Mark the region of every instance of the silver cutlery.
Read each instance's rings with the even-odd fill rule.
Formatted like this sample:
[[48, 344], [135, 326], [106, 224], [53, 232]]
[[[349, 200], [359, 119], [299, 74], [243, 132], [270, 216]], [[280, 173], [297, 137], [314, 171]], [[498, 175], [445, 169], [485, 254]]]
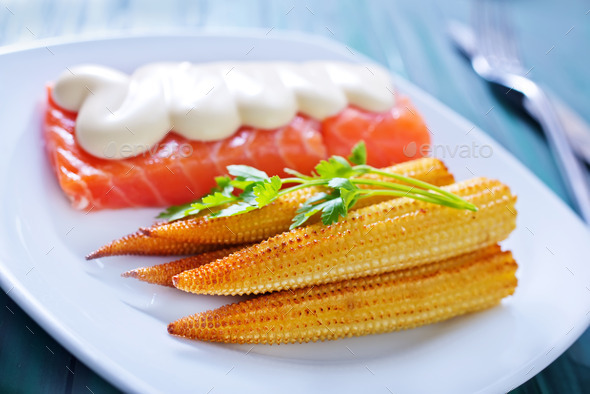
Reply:
[[506, 99], [523, 109], [538, 121], [545, 133], [556, 160], [564, 182], [575, 206], [585, 221], [590, 224], [590, 189], [583, 164], [575, 155], [556, 112], [544, 91], [528, 77], [529, 72], [523, 67], [512, 30], [508, 20], [508, 15], [499, 8], [501, 4], [487, 4], [480, 1], [476, 14], [477, 35], [467, 27], [454, 23], [449, 27], [450, 35], [456, 45], [470, 61], [475, 72], [488, 82], [506, 88]]
[[548, 95], [567, 135], [569, 141], [578, 157], [582, 159], [588, 164], [590, 164], [590, 125], [577, 113], [565, 103], [549, 92], [546, 93]]
[[[590, 164], [590, 125], [578, 114], [565, 103], [560, 100], [556, 97], [549, 94], [550, 100], [562, 124], [569, 141], [576, 154], [587, 163]], [[457, 22], [452, 22], [449, 26], [449, 33], [454, 43], [465, 56], [470, 59], [476, 55], [478, 47], [475, 33], [469, 27]]]

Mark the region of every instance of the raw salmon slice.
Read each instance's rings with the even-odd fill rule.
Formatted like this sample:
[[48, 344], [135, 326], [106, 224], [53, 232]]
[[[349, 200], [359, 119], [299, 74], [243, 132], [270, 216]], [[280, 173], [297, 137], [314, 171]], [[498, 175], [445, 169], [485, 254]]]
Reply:
[[406, 97], [398, 97], [396, 104], [390, 111], [383, 113], [373, 113], [352, 107], [347, 108], [336, 116], [325, 120], [322, 125], [322, 132], [328, 155], [348, 155], [353, 146], [360, 140], [365, 141], [368, 154], [368, 164], [377, 167], [385, 167], [394, 164], [422, 157], [422, 153], [427, 152], [430, 142], [429, 132], [423, 120]]
[[429, 134], [423, 121], [407, 99], [398, 100], [394, 108], [384, 113], [373, 113], [350, 107], [335, 116], [321, 122], [298, 114], [287, 126], [274, 130], [265, 130], [243, 127], [230, 137], [223, 140], [206, 142], [192, 141], [171, 132], [156, 146], [144, 153], [122, 160], [105, 160], [86, 153], [76, 142], [75, 131], [76, 113], [62, 109], [52, 99], [49, 93], [44, 128], [44, 137], [46, 150], [61, 187], [75, 209], [81, 210], [134, 207], [160, 207], [190, 202], [206, 194], [214, 185], [214, 177], [224, 174], [226, 165], [243, 164], [254, 166], [272, 175], [285, 176], [283, 169], [287, 167], [308, 174], [319, 161], [333, 154], [347, 155], [359, 140], [366, 141], [369, 164], [381, 167], [419, 157], [421, 152], [415, 149], [403, 151], [408, 144], [415, 143], [419, 146], [429, 143]]

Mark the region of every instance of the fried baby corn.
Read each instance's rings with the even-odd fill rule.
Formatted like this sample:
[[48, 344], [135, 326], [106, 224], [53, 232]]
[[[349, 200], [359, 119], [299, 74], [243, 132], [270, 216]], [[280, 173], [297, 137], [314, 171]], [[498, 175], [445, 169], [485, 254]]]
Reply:
[[445, 320], [460, 315], [488, 308], [498, 304], [502, 298], [512, 294], [517, 284], [515, 274], [517, 266], [510, 252], [501, 252], [499, 246], [495, 245], [475, 252], [419, 267], [289, 291], [273, 293], [180, 319], [168, 325], [168, 332], [174, 335], [201, 340], [232, 343], [253, 343], [274, 344], [330, 340], [347, 337], [381, 333], [412, 328]]
[[226, 256], [242, 248], [238, 246], [234, 247], [226, 248], [215, 251], [207, 252], [166, 263], [153, 266], [139, 268], [125, 272], [121, 276], [136, 278], [142, 281], [154, 284], [173, 287], [172, 277], [184, 271], [196, 268]]
[[140, 231], [114, 241], [102, 247], [86, 256], [87, 260], [103, 257], [119, 255], [151, 255], [155, 256], [174, 255], [183, 255], [206, 252], [218, 249], [222, 247], [221, 245], [201, 244], [151, 237]]
[[[215, 250], [228, 245], [259, 241], [288, 230], [296, 211], [301, 204], [319, 190], [316, 188], [308, 188], [285, 195], [264, 208], [250, 212], [246, 215], [208, 219], [202, 215], [192, 218], [169, 223], [157, 224], [149, 228], [143, 228], [138, 232], [114, 241], [89, 254], [86, 258], [91, 259], [108, 256], [133, 254], [140, 255], [182, 255]], [[453, 183], [454, 179], [440, 159], [423, 158], [389, 167], [384, 170], [412, 177], [439, 186], [447, 185]], [[356, 209], [389, 199], [392, 197], [375, 196], [361, 200], [353, 207]], [[384, 179], [375, 175], [367, 175], [362, 178], [373, 179]]]
[[[240, 215], [227, 217], [211, 218], [202, 217], [176, 221], [171, 223], [153, 227], [147, 230], [150, 236], [197, 243], [230, 244], [256, 242], [283, 232], [288, 231], [297, 210], [307, 199], [321, 190], [315, 187], [295, 191], [279, 198], [269, 205], [260, 209], [250, 212], [246, 215]], [[432, 158], [424, 158], [404, 163], [383, 169], [386, 171], [412, 177], [439, 186], [449, 185], [454, 182], [454, 178], [440, 160]], [[353, 207], [356, 209], [392, 198], [380, 196], [361, 200]], [[367, 175], [361, 178], [394, 182], [391, 178], [386, 178], [374, 175]], [[319, 220], [319, 216], [310, 220], [309, 224]]]
[[477, 178], [444, 187], [449, 191], [476, 205], [478, 212], [459, 210], [406, 198], [395, 199], [354, 211], [344, 220], [330, 226], [318, 224], [289, 231], [247, 248], [207, 265], [181, 273], [173, 278], [174, 285], [181, 290], [201, 294], [218, 294], [222, 295], [253, 294], [310, 286], [412, 267], [463, 254], [498, 242], [506, 238], [515, 227], [516, 213], [514, 206], [516, 199], [507, 187], [498, 181], [481, 178]]

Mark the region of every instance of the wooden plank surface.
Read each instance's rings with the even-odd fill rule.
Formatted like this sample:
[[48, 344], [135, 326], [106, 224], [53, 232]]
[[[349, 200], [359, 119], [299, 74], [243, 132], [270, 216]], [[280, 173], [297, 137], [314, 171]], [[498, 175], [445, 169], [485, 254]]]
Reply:
[[[19, 1], [0, 2], [0, 45], [23, 43], [46, 37], [92, 35], [145, 31], [193, 31], [204, 28], [255, 27], [264, 29], [270, 34], [279, 30], [293, 30], [316, 34], [340, 41], [355, 51], [366, 54], [422, 88], [488, 133], [510, 151], [561, 197], [567, 200], [557, 169], [541, 132], [536, 126], [518, 117], [497, 99], [452, 47], [445, 35], [446, 26], [450, 19], [469, 22], [475, 2], [463, 0], [439, 2], [433, 0], [413, 1], [327, 1], [306, 3], [294, 1], [126, 1]], [[505, 5], [514, 22], [526, 64], [533, 68], [532, 75], [590, 121], [590, 74], [587, 69], [590, 58], [590, 4], [581, 0], [570, 0], [561, 2], [514, 0]], [[0, 296], [0, 392], [76, 392], [109, 393], [117, 390], [73, 357], [48, 335], [2, 292]], [[586, 333], [576, 344], [548, 368], [514, 391], [519, 393], [590, 392], [590, 334]]]

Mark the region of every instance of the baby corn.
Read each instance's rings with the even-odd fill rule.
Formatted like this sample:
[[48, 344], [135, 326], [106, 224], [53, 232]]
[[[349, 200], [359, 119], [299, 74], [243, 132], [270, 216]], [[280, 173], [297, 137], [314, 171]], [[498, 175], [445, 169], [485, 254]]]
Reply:
[[188, 338], [210, 341], [234, 343], [256, 343], [273, 344], [330, 340], [347, 337], [381, 333], [412, 328], [445, 320], [460, 315], [488, 308], [498, 304], [502, 298], [512, 294], [517, 284], [515, 274], [517, 266], [510, 252], [503, 252], [497, 245], [439, 262], [394, 272], [305, 288], [269, 294], [184, 318], [170, 324], [167, 331], [171, 334]]
[[103, 257], [119, 255], [182, 255], [198, 253], [215, 250], [223, 246], [192, 243], [152, 237], [140, 231], [114, 241], [102, 247], [86, 256], [87, 260]]
[[184, 271], [196, 268], [226, 256], [242, 248], [240, 247], [234, 247], [226, 248], [215, 251], [207, 252], [170, 262], [149, 267], [144, 267], [125, 272], [121, 276], [135, 278], [149, 283], [172, 287], [172, 277]]
[[181, 290], [195, 293], [228, 295], [261, 293], [286, 289], [292, 289], [407, 268], [470, 252], [482, 247], [494, 244], [506, 238], [515, 227], [516, 213], [514, 206], [516, 199], [510, 192], [509, 188], [498, 181], [481, 178], [477, 178], [444, 187], [449, 191], [476, 205], [478, 212], [455, 209], [406, 198], [395, 199], [354, 211], [345, 220], [330, 226], [314, 225], [289, 231], [247, 248], [207, 265], [181, 273], [173, 278], [174, 285]]
[[[200, 243], [229, 244], [256, 242], [288, 230], [298, 209], [307, 199], [321, 189], [315, 188], [308, 188], [295, 191], [279, 198], [269, 205], [261, 209], [250, 212], [246, 215], [240, 215], [227, 217], [211, 218], [204, 217], [181, 220], [167, 224], [152, 227], [148, 231], [151, 236]], [[454, 178], [440, 160], [431, 158], [424, 158], [388, 167], [384, 171], [400, 174], [440, 186], [448, 185], [454, 182]], [[392, 198], [380, 196], [363, 199], [353, 208], [356, 209]], [[392, 182], [392, 179], [373, 175], [367, 175], [362, 178], [381, 180]], [[320, 219], [316, 217], [309, 221], [310, 224]]]

